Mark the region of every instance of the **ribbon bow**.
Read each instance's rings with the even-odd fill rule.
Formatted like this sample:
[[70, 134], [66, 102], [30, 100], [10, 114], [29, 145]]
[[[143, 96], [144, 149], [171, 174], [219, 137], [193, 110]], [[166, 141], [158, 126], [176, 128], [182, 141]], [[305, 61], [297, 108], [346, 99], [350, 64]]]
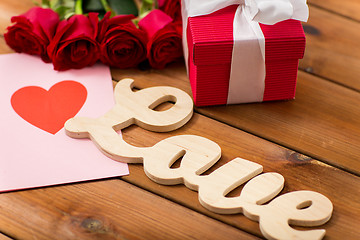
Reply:
[[[265, 39], [261, 30], [259, 23], [271, 25], [284, 20], [290, 19], [294, 19], [302, 21], [307, 21], [309, 14], [308, 8], [305, 0], [183, 0], [182, 6], [183, 22], [183, 35], [184, 55], [187, 63], [188, 56], [187, 39], [187, 18], [210, 14], [216, 11], [231, 5], [239, 5], [234, 17], [233, 28], [234, 28], [233, 35], [234, 41], [231, 68], [229, 83], [228, 104], [247, 102], [261, 102], [263, 99], [263, 95], [265, 87]], [[252, 40], [250, 41], [242, 41], [244, 40]]]
[[294, 19], [302, 21], [307, 21], [309, 14], [308, 8], [305, 0], [184, 0], [184, 6], [187, 13], [188, 17], [193, 17], [202, 15], [206, 15], [231, 5], [244, 5], [248, 10], [253, 21], [259, 22], [265, 24], [274, 24], [281, 21], [289, 19]]

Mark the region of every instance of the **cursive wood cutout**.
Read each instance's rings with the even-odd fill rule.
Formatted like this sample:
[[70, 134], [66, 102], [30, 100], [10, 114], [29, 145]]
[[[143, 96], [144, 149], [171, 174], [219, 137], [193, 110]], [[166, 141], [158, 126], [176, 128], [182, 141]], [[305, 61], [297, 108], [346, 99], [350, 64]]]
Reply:
[[[311, 191], [300, 191], [290, 192], [276, 197], [284, 187], [284, 177], [277, 173], [262, 173], [263, 167], [256, 163], [237, 157], [208, 175], [200, 176], [221, 158], [221, 149], [215, 142], [203, 137], [192, 135], [182, 135], [170, 137], [161, 141], [150, 147], [136, 147], [126, 143], [116, 131], [133, 124], [148, 130], [161, 132], [174, 130], [182, 126], [191, 118], [193, 110], [193, 104], [189, 95], [178, 89], [170, 87], [153, 87], [134, 92], [130, 89], [134, 80], [124, 79], [118, 83], [115, 89], [115, 107], [101, 117], [96, 119], [78, 117], [70, 119], [65, 123], [66, 134], [75, 138], [90, 138], [104, 154], [116, 160], [129, 163], [143, 163], [145, 172], [148, 177], [157, 183], [167, 185], [183, 184], [199, 193], [199, 201], [203, 206], [211, 211], [222, 214], [231, 214], [242, 213], [247, 217], [258, 222], [262, 233], [268, 239], [323, 239], [326, 230], [322, 229], [299, 231], [289, 225], [306, 226], [318, 226], [324, 224], [330, 219], [333, 209], [331, 201], [322, 194]], [[174, 101], [175, 105], [166, 111], [158, 112], [151, 109], [165, 101]], [[225, 197], [228, 193], [244, 183], [245, 184], [239, 197]], [[172, 164], [182, 156], [180, 168], [171, 169]]]

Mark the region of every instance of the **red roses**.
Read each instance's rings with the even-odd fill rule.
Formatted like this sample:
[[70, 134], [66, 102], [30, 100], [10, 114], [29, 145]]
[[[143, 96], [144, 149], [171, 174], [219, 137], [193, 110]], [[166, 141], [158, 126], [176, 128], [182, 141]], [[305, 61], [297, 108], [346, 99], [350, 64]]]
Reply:
[[135, 16], [128, 15], [120, 16], [120, 15], [109, 19], [110, 13], [107, 13], [103, 19], [100, 22], [99, 26], [100, 30], [97, 38], [101, 49], [101, 56], [100, 58], [102, 62], [110, 66], [121, 68], [128, 68], [137, 66], [141, 62], [146, 59], [146, 43], [147, 39], [144, 33], [136, 27], [134, 23], [130, 20]]
[[74, 15], [68, 20], [62, 20], [58, 25], [55, 35], [47, 48], [48, 54], [52, 60], [55, 70], [67, 70], [72, 68], [77, 69], [92, 65], [99, 60], [100, 54], [99, 46], [96, 40], [98, 21], [97, 13], [89, 13], [88, 17], [81, 15]]
[[[87, 15], [76, 14], [67, 19], [60, 21], [58, 14], [49, 8], [34, 7], [24, 14], [11, 18], [13, 25], [8, 27], [4, 36], [7, 44], [16, 51], [40, 56], [44, 62], [52, 62], [55, 70], [65, 70], [73, 68], [77, 69], [92, 65], [99, 60], [112, 67], [125, 68], [135, 67], [147, 59], [153, 68], [163, 68], [167, 64], [182, 56], [181, 35], [181, 21], [175, 21], [161, 10], [153, 10], [139, 22], [139, 28], [133, 23], [134, 15], [120, 15], [110, 18], [110, 12], [99, 22], [97, 13], [91, 12]], [[155, 21], [159, 16], [164, 20]]]
[[172, 18], [160, 10], [154, 10], [139, 22], [139, 27], [145, 31], [149, 39], [147, 48], [148, 52], [147, 56], [150, 64], [153, 68], [164, 68], [166, 64], [170, 63], [179, 58], [182, 57], [182, 47], [181, 22], [173, 22]]
[[50, 59], [47, 53], [47, 48], [56, 30], [57, 25], [59, 21], [59, 17], [57, 13], [56, 13], [50, 9], [45, 9], [38, 7], [34, 7], [24, 14], [19, 16], [15, 16], [11, 18], [11, 22], [16, 22], [16, 24], [7, 28], [8, 32], [4, 36], [7, 44], [13, 49], [17, 52], [23, 52], [28, 54], [37, 55], [41, 56], [42, 60], [46, 62], [50, 62]]
[[181, 22], [182, 18], [181, 13], [181, 0], [158, 0], [159, 9], [166, 13], [168, 15], [172, 18], [174, 22]]

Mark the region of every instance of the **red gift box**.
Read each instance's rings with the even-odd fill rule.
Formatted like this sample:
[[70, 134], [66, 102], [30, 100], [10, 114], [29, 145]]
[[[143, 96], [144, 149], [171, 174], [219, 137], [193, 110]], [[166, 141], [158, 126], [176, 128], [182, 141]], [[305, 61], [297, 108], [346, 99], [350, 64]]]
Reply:
[[[188, 55], [188, 71], [195, 105], [199, 106], [220, 105], [227, 104], [233, 44], [233, 22], [235, 13], [238, 6], [232, 5], [215, 12], [211, 14], [188, 18], [187, 33]], [[305, 48], [305, 35], [300, 21], [290, 19], [271, 25], [259, 24], [265, 38], [265, 64], [266, 74], [263, 101], [292, 99], [295, 97], [298, 63], [299, 59], [303, 57]]]

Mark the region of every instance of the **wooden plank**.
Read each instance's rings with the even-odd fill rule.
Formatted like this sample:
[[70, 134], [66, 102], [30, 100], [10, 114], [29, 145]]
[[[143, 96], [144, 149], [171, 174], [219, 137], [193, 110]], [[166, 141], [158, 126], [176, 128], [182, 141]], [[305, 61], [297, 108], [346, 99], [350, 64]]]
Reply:
[[251, 235], [183, 207], [117, 179], [112, 180], [38, 189], [34, 190], [0, 194], [0, 206], [1, 210], [0, 221], [0, 231], [17, 239], [258, 239]]
[[[249, 104], [197, 108], [196, 110], [202, 114], [226, 123], [300, 152], [360, 175], [360, 167], [358, 163], [360, 156], [360, 127], [360, 110], [357, 106], [360, 101], [360, 94], [356, 92], [303, 72], [299, 72], [299, 78], [297, 89], [296, 100]], [[157, 70], [142, 71], [113, 69], [112, 74], [115, 79], [121, 79], [125, 77], [134, 77], [136, 87], [143, 88], [158, 85], [168, 85], [177, 87], [191, 93], [190, 86], [183, 66], [180, 62], [161, 71]]]
[[[299, 68], [317, 75], [339, 83], [353, 89], [360, 90], [360, 43], [360, 32], [354, 29], [360, 29], [360, 23], [323, 10], [316, 7], [311, 7], [309, 22], [303, 24], [307, 39], [304, 59], [300, 60]], [[328, 1], [323, 1], [323, 4], [328, 4]], [[338, 1], [340, 5], [343, 1]]]
[[[327, 195], [335, 203], [335, 210], [333, 219], [326, 225], [329, 235], [331, 234], [330, 239], [336, 239], [342, 237], [348, 239], [357, 239], [353, 237], [359, 235], [358, 231], [355, 224], [357, 224], [356, 220], [359, 216], [358, 212], [359, 206], [356, 204], [359, 200], [356, 190], [359, 190], [358, 178], [332, 168], [326, 167], [315, 161], [311, 161], [311, 165], [307, 162], [299, 167], [300, 163], [294, 164], [288, 159], [293, 159], [288, 157], [284, 158], [287, 154], [291, 156], [296, 156], [294, 160], [309, 159], [305, 156], [295, 154], [291, 154], [287, 151], [279, 153], [280, 157], [278, 157], [274, 152], [273, 155], [269, 155], [269, 152], [272, 148], [265, 144], [259, 146], [258, 140], [254, 141], [244, 140], [244, 138], [237, 138], [233, 139], [236, 140], [242, 144], [240, 150], [232, 141], [229, 136], [238, 135], [239, 132], [234, 133], [234, 130], [228, 130], [224, 132], [229, 135], [223, 144], [233, 146], [237, 153], [231, 153], [235, 156], [239, 156], [239, 152], [243, 155], [247, 155], [251, 157], [251, 160], [258, 160], [264, 156], [268, 159], [265, 167], [266, 171], [270, 171], [269, 166], [276, 171], [280, 172], [273, 163], [279, 161], [283, 163], [283, 168], [280, 168], [287, 181], [289, 189], [298, 190], [297, 186], [306, 189], [311, 185], [313, 181], [318, 183], [314, 188], [323, 193], [323, 187], [326, 188], [326, 192], [331, 192], [331, 189], [343, 189], [343, 191]], [[236, 122], [243, 121], [252, 127], [256, 128], [259, 120], [262, 125], [267, 118], [272, 118], [275, 113], [278, 118], [272, 121], [273, 125], [271, 123], [267, 128], [259, 130], [259, 135], [266, 134], [266, 129], [270, 129], [279, 124], [283, 124], [283, 121], [287, 118], [289, 113], [296, 112], [309, 106], [305, 104], [295, 105], [296, 110], [291, 110], [294, 108], [293, 104], [286, 103], [286, 107], [279, 107], [279, 105], [284, 105], [277, 103], [272, 103], [268, 104], [260, 104], [260, 106], [264, 105], [268, 105], [272, 106], [269, 111], [266, 119], [258, 119], [264, 116], [260, 113], [269, 107], [251, 107], [256, 109], [254, 110], [246, 110], [250, 107], [235, 107], [235, 112], [242, 111], [245, 116], [239, 119], [235, 118]], [[131, 174], [128, 178], [133, 177], [127, 180], [138, 184], [147, 187], [147, 184], [151, 184], [152, 188], [148, 187], [153, 191], [158, 191], [166, 197], [172, 198], [176, 201], [183, 201], [190, 206], [194, 206], [190, 204], [198, 204], [197, 198], [197, 194], [190, 191], [183, 187], [178, 186], [176, 187], [170, 187], [160, 186], [153, 183], [144, 176], [141, 166], [131, 166]], [[149, 74], [149, 78], [147, 78], [140, 84], [140, 87], [146, 85], [152, 86], [154, 83], [158, 83], [167, 85], [176, 84], [172, 82], [180, 79], [182, 82], [176, 83], [179, 87], [184, 89], [188, 87], [187, 81], [184, 81], [184, 71], [183, 70], [175, 70], [172, 72], [166, 70], [160, 73], [169, 75], [169, 77], [160, 76], [156, 70]], [[291, 128], [283, 128], [284, 135], [291, 133], [294, 142], [296, 138], [301, 140], [300, 143], [304, 144], [303, 142], [315, 137], [318, 142], [322, 143], [320, 138], [316, 138], [318, 131], [313, 132], [310, 136], [308, 135], [301, 137], [302, 132], [307, 128], [309, 123], [319, 118], [309, 116], [307, 110], [303, 110], [308, 114], [292, 115], [292, 120], [299, 118], [303, 119], [300, 121], [295, 121], [295, 123], [304, 123], [300, 127], [300, 132], [297, 125], [295, 125]], [[306, 94], [308, 92], [314, 92], [316, 87], [325, 87], [325, 89], [330, 88], [331, 92], [337, 92], [338, 89], [343, 89], [343, 88], [326, 83], [322, 83], [320, 79], [312, 77], [307, 74], [301, 74], [306, 77], [300, 79], [305, 79], [305, 83], [298, 87], [298, 93], [296, 103], [299, 99], [299, 91], [304, 93], [302, 99], [309, 98], [308, 102], [313, 103], [311, 104], [317, 103], [315, 98]], [[242, 215], [230, 216], [216, 216], [217, 217], [222, 217], [232, 224], [236, 224], [240, 228], [244, 228], [248, 227], [250, 231], [259, 232], [256, 229], [257, 224], [251, 221], [246, 220]], [[205, 130], [215, 130], [218, 125], [212, 125], [204, 130], [200, 128], [204, 126], [202, 120], [197, 129], [198, 134], [206, 134], [202, 136], [207, 136]], [[349, 91], [344, 92], [341, 90], [339, 94], [335, 95], [340, 95], [350, 93], [350, 97], [343, 96], [332, 101], [329, 101], [337, 103], [337, 100], [345, 101], [353, 95], [353, 92]], [[347, 112], [351, 112], [353, 109], [348, 107], [344, 110], [340, 111], [340, 113], [345, 113], [345, 118], [350, 118], [354, 128], [358, 122], [352, 120], [350, 116]], [[218, 142], [220, 137], [221, 138], [225, 137], [218, 133], [217, 129], [214, 134], [219, 135], [211, 137]], [[319, 114], [326, 117], [330, 117], [328, 111], [321, 110]], [[324, 142], [327, 144], [332, 146], [335, 153], [337, 145], [330, 142]], [[308, 89], [307, 84], [311, 84], [315, 81], [315, 87]], [[335, 109], [342, 109], [342, 104], [335, 104]], [[336, 53], [333, 61], [338, 61], [335, 59], [340, 59], [339, 62], [343, 61], [347, 58], [336, 58]], [[225, 149], [222, 145], [224, 152], [227, 152], [231, 150], [231, 146]], [[143, 141], [138, 144], [145, 142], [146, 144], [149, 139], [138, 139]], [[326, 187], [319, 184], [323, 181], [326, 183]], [[321, 91], [321, 95], [326, 95], [327, 91]], [[347, 196], [343, 203], [339, 200]], [[156, 77], [162, 78], [165, 81], [159, 81]], [[342, 115], [338, 114], [334, 117], [337, 119]], [[138, 135], [128, 137], [136, 139]], [[293, 175], [295, 174], [300, 175], [300, 179]], [[328, 127], [334, 127], [330, 125], [326, 125], [325, 130]], [[147, 137], [151, 138], [155, 135], [152, 134]], [[340, 227], [345, 227], [342, 233]], [[344, 77], [340, 75], [339, 79], [342, 80]], [[288, 177], [292, 177], [293, 180], [289, 181]], [[255, 121], [253, 125], [251, 125], [250, 121]], [[311, 147], [313, 147], [315, 143], [310, 143]], [[283, 171], [287, 171], [287, 177], [283, 172]], [[217, 113], [215, 110], [215, 117], [218, 117]], [[331, 98], [325, 96], [328, 101]], [[333, 199], [333, 198], [337, 199], [336, 204]], [[350, 209], [346, 209], [346, 206], [350, 206]], [[339, 136], [340, 132], [334, 135]], [[350, 225], [345, 226], [349, 221]], [[349, 133], [352, 128], [349, 128], [348, 131]], [[309, 185], [304, 186], [304, 182]], [[185, 193], [184, 195], [180, 195], [179, 193]], [[198, 209], [203, 209], [200, 205]], [[318, 21], [323, 21], [326, 19], [322, 19]], [[150, 76], [155, 77], [152, 80]], [[250, 106], [254, 106], [258, 104], [253, 104]], [[240, 125], [245, 123], [236, 123]], [[347, 147], [345, 142], [343, 146]], [[285, 113], [281, 112], [286, 109]], [[180, 76], [176, 75], [180, 72]], [[151, 74], [155, 72], [155, 76]], [[327, 148], [326, 144], [323, 148]], [[181, 199], [185, 197], [185, 201]], [[313, 51], [315, 52], [315, 48], [314, 46]], [[339, 132], [343, 130], [344, 129], [340, 129]], [[135, 174], [137, 170], [138, 175]], [[352, 185], [348, 186], [350, 182]], [[172, 192], [174, 188], [175, 193]], [[244, 221], [246, 224], [242, 225]], [[258, 152], [255, 155], [254, 152]], [[326, 179], [325, 176], [329, 176]], [[343, 186], [346, 186], [344, 190]], [[322, 104], [321, 106], [326, 107]], [[347, 193], [352, 191], [352, 193]]]
[[[287, 181], [284, 192], [303, 189], [318, 191], [326, 195], [333, 201], [335, 208], [333, 219], [324, 226], [328, 232], [327, 239], [336, 239], [342, 235], [347, 239], [354, 239], [359, 233], [357, 229], [360, 205], [359, 192], [359, 178], [298, 154], [243, 132], [200, 115], [196, 114], [189, 124], [173, 133], [151, 133], [140, 129], [134, 126], [124, 131], [124, 137], [130, 143], [140, 146], [150, 146], [161, 139], [176, 134], [195, 134], [207, 137], [219, 143], [223, 150], [224, 155], [218, 166], [237, 156], [243, 157], [261, 164], [265, 166], [265, 172], [275, 171], [281, 173]], [[102, 212], [106, 215], [113, 213], [114, 209], [103, 211], [103, 202], [111, 202], [128, 197], [120, 195], [128, 191], [117, 186], [112, 188], [112, 184], [98, 190], [92, 188], [86, 191], [94, 192], [95, 197], [82, 194], [77, 195], [81, 188], [72, 189], [72, 185], [66, 187], [66, 191], [59, 193], [46, 192], [25, 197], [22, 194], [27, 194], [34, 191], [21, 191], [21, 200], [17, 202], [13, 199], [6, 202], [0, 202], [0, 206], [6, 208], [10, 203], [21, 209], [31, 209], [28, 218], [33, 218], [34, 211], [39, 211], [39, 205], [44, 205], [50, 208], [61, 209], [63, 199], [67, 199], [69, 208], [80, 213], [84, 211], [78, 204], [79, 199], [92, 199], [96, 202], [95, 213]], [[196, 193], [181, 186], [160, 186], [150, 181], [144, 174], [141, 166], [135, 164], [131, 169], [131, 176], [124, 178], [128, 181], [158, 193], [187, 206], [207, 213], [207, 211], [199, 205]], [[212, 216], [240, 228], [248, 228], [258, 234], [257, 223], [248, 220], [241, 215], [227, 216], [208, 213]], [[10, 218], [21, 216], [22, 211], [13, 213], [14, 210], [10, 210]], [[80, 204], [86, 205], [88, 209], [93, 209], [94, 204], [86, 201]], [[59, 226], [63, 226], [47, 219], [48, 224]], [[30, 202], [21, 207], [22, 202], [27, 202], [26, 198], [30, 198]], [[106, 196], [111, 195], [100, 200], [97, 195], [102, 195]], [[48, 229], [44, 223], [40, 223], [42, 229]], [[120, 196], [112, 196], [118, 189]], [[342, 191], [334, 191], [334, 189], [342, 189]], [[61, 205], [56, 205], [59, 200]], [[150, 199], [145, 199], [146, 203]], [[31, 226], [35, 225], [31, 221]], [[9, 196], [10, 194], [2, 194]]]
[[340, 14], [349, 18], [351, 18], [355, 20], [360, 21], [360, 14], [359, 16], [360, 8], [360, 2], [357, 0], [344, 0], [340, 1], [334, 0], [329, 0], [325, 1], [321, 0], [307, 0], [311, 7], [312, 6], [317, 6], [335, 13]]
[[[323, 226], [327, 231], [327, 239], [356, 239], [360, 232], [357, 227], [360, 223], [360, 178], [293, 151], [274, 144], [201, 115], [195, 114], [188, 124], [178, 130], [168, 133], [152, 133], [134, 126], [124, 130], [123, 134], [125, 141], [136, 146], [143, 146], [148, 147], [163, 139], [174, 135], [191, 134], [203, 136], [218, 143], [222, 149], [222, 159], [208, 173], [236, 157], [241, 157], [258, 163], [264, 166], [264, 172], [277, 172], [283, 175], [285, 179], [285, 188], [282, 193], [299, 190], [311, 190], [319, 192], [328, 197], [334, 203], [334, 211], [332, 219]], [[164, 186], [154, 183], [145, 176], [142, 165], [130, 165], [130, 175], [123, 178], [124, 180], [147, 189], [188, 207], [194, 209], [245, 231], [260, 235], [257, 223], [246, 219], [242, 214], [230, 215], [221, 215], [210, 212], [201, 206], [197, 198], [197, 193], [180, 186]], [[237, 192], [233, 195], [239, 194], [239, 188]]]
[[13, 239], [5, 235], [0, 233], [0, 240], [10, 240]]

